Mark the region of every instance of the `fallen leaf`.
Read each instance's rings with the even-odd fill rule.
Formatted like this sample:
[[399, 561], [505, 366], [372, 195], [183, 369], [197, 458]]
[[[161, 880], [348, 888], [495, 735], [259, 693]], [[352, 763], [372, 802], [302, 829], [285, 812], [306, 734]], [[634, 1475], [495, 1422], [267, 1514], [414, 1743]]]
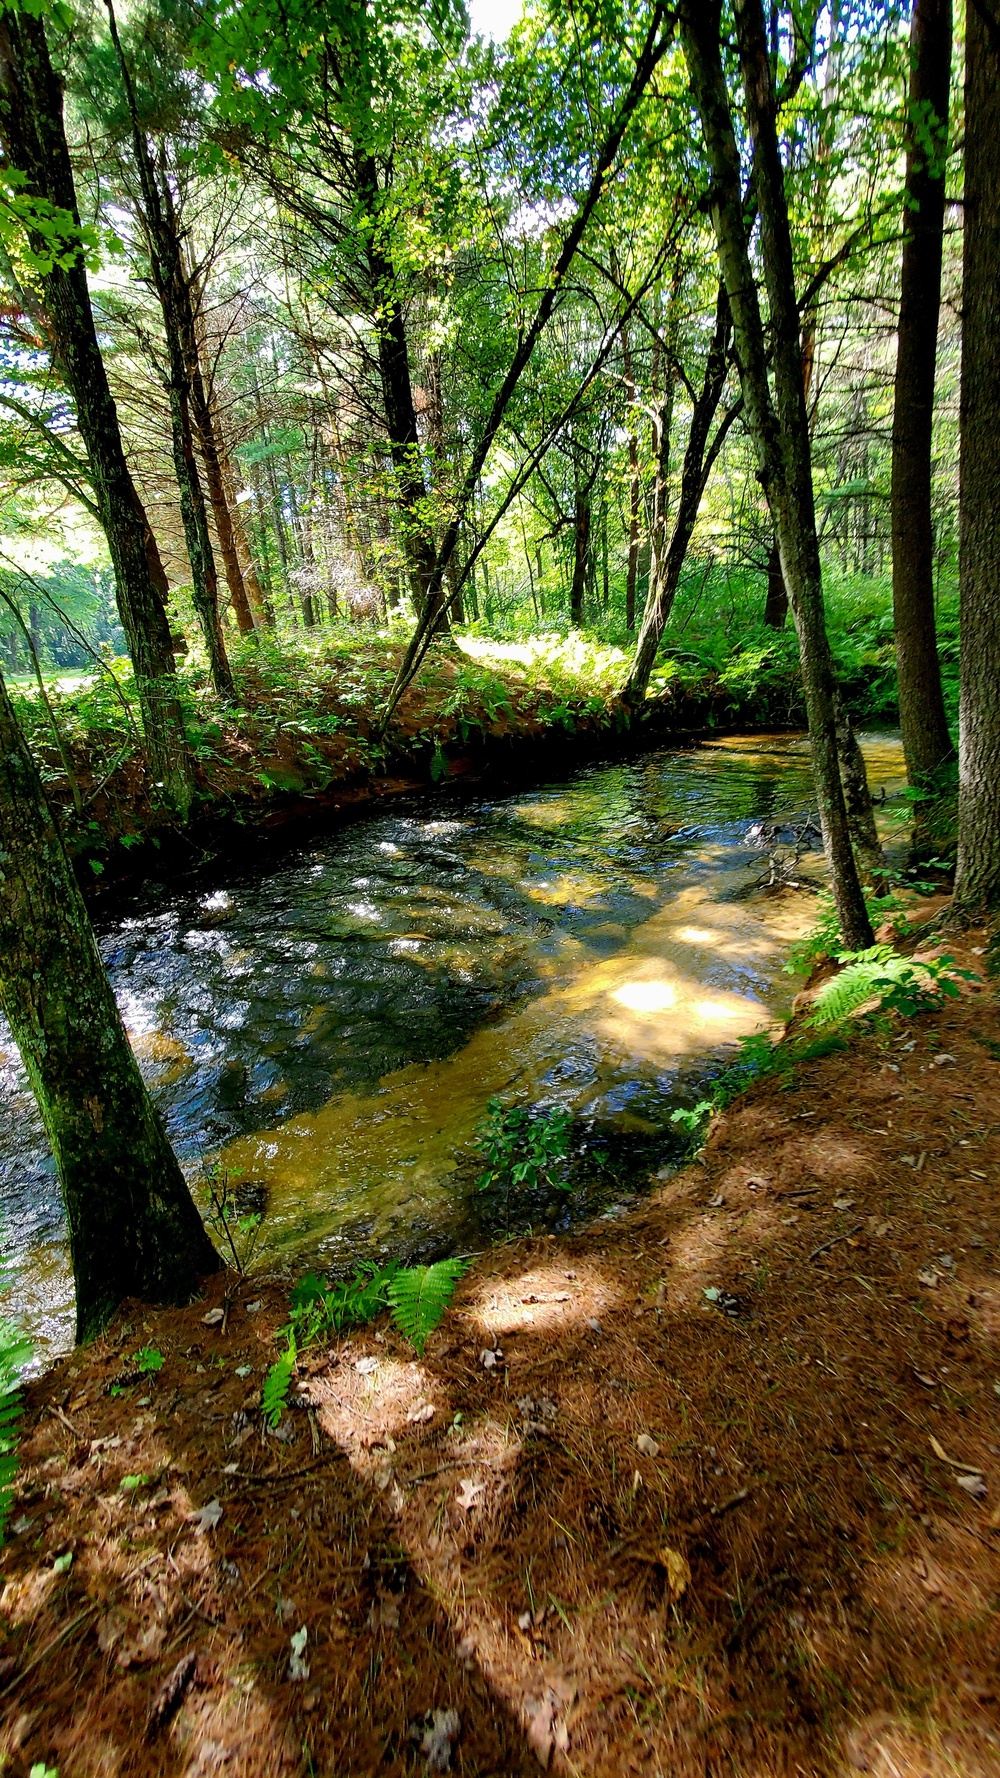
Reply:
[[970, 1335], [970, 1329], [969, 1322], [963, 1318], [955, 1318], [948, 1321], [946, 1325], [946, 1334], [950, 1340], [957, 1343], [967, 1340]]
[[456, 1496], [456, 1503], [463, 1511], [468, 1511], [478, 1502], [479, 1498], [485, 1491], [486, 1484], [482, 1482], [476, 1482], [470, 1479], [465, 1479], [460, 1483], [459, 1490]]
[[964, 1473], [956, 1477], [958, 1485], [975, 1499], [985, 1499], [987, 1492], [986, 1486], [983, 1476], [978, 1473]]
[[502, 1359], [503, 1355], [499, 1349], [491, 1349], [487, 1348], [480, 1351], [480, 1361], [484, 1369], [490, 1370], [496, 1367]]
[[225, 1318], [225, 1310], [221, 1307], [217, 1307], [208, 1311], [201, 1319], [203, 1324], [207, 1326], [216, 1326], [221, 1324]]
[[308, 1638], [308, 1627], [303, 1625], [290, 1636], [290, 1653], [288, 1669], [288, 1679], [293, 1682], [307, 1681], [310, 1675], [310, 1668], [303, 1658]]
[[415, 1405], [406, 1415], [407, 1422], [417, 1424], [429, 1422], [434, 1416], [436, 1410], [432, 1402], [422, 1402]]
[[648, 1434], [644, 1433], [637, 1436], [636, 1443], [637, 1449], [641, 1454], [650, 1458], [656, 1458], [659, 1454], [660, 1448], [657, 1442]]
[[261, 1300], [254, 1300], [256, 1301], [246, 1303], [245, 1307], [247, 1314], [256, 1314], [262, 1309], [263, 1305]]
[[934, 1066], [940, 1066], [957, 1063], [957, 1059], [954, 1055], [947, 1053], [940, 1053], [934, 1057]]
[[660, 1552], [660, 1559], [666, 1571], [668, 1588], [671, 1596], [674, 1600], [680, 1599], [688, 1588], [691, 1580], [691, 1570], [686, 1558], [679, 1552], [665, 1545]]
[[935, 1269], [931, 1267], [927, 1267], [917, 1273], [917, 1279], [918, 1283], [928, 1288], [936, 1288], [939, 1281], [939, 1275]]
[[933, 1374], [922, 1373], [914, 1369], [913, 1374], [920, 1383], [926, 1387], [933, 1388], [937, 1386], [938, 1379]]
[[217, 1527], [223, 1516], [223, 1506], [216, 1497], [200, 1508], [188, 1514], [188, 1520], [196, 1526], [199, 1531], [207, 1532]]
[[833, 1208], [838, 1211], [844, 1211], [852, 1207], [856, 1201], [854, 1197], [841, 1197], [834, 1200], [833, 1204]]
[[354, 1368], [360, 1375], [371, 1375], [378, 1367], [378, 1358], [375, 1356], [365, 1356], [356, 1360]]

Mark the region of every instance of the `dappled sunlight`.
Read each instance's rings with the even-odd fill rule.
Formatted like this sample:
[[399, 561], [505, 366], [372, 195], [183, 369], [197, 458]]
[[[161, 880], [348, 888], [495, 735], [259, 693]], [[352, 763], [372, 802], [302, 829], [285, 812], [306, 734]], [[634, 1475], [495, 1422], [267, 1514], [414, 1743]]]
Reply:
[[468, 1295], [462, 1312], [475, 1318], [485, 1334], [491, 1338], [523, 1329], [534, 1331], [557, 1330], [563, 1335], [578, 1327], [581, 1332], [593, 1331], [593, 1323], [617, 1305], [620, 1300], [618, 1290], [610, 1289], [598, 1265], [584, 1263], [570, 1275], [561, 1267], [536, 1267], [516, 1276], [490, 1280]]
[[633, 1013], [658, 1013], [673, 1007], [677, 999], [677, 989], [669, 983], [661, 981], [628, 983], [612, 992], [612, 998]]
[[[475, 1165], [475, 1133], [490, 1096], [512, 1094], [527, 1102], [552, 1096], [572, 1110], [594, 1110], [619, 1077], [647, 1083], [657, 1093], [662, 1072], [773, 1024], [762, 969], [768, 957], [778, 958], [789, 913], [782, 908], [775, 931], [770, 910], [715, 902], [708, 941], [692, 939], [685, 909], [706, 899], [691, 889], [635, 928], [610, 957], [592, 958], [581, 948], [562, 953], [546, 988], [493, 1024], [483, 1025], [451, 1056], [386, 1074], [375, 1093], [341, 1093], [315, 1112], [299, 1113], [273, 1130], [229, 1143], [219, 1156], [222, 1166], [266, 1186], [269, 1206], [267, 1239], [272, 1249], [312, 1245], [331, 1263], [338, 1258], [338, 1231], [360, 1214], [371, 1232], [397, 1240], [405, 1221], [424, 1230], [443, 1229], [454, 1214], [456, 1174]], [[724, 968], [746, 981], [745, 992], [721, 985], [705, 990], [725, 946]], [[615, 1114], [623, 1127], [654, 1129], [647, 1117], [621, 1106]], [[579, 1059], [553, 1092], [550, 1075], [567, 1058]]]

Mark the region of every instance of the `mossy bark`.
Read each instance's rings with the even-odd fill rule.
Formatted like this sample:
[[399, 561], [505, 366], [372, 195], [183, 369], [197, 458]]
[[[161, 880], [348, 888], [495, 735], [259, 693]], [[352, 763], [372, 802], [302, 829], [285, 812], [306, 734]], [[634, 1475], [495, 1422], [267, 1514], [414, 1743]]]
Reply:
[[4, 685], [0, 677], [0, 1001], [30, 1077], [56, 1161], [66, 1209], [76, 1292], [78, 1340], [97, 1334], [126, 1296], [174, 1302], [187, 1300], [200, 1278], [221, 1265], [197, 1212], [163, 1126], [144, 1085], [99, 954], [82, 897]]
[[958, 860], [954, 898], [955, 909], [966, 916], [1000, 907], [1000, 355], [996, 349], [1000, 330], [1000, 17], [978, 4], [968, 7], [966, 47], [966, 152], [964, 213], [962, 390], [961, 395], [960, 601], [961, 654]]

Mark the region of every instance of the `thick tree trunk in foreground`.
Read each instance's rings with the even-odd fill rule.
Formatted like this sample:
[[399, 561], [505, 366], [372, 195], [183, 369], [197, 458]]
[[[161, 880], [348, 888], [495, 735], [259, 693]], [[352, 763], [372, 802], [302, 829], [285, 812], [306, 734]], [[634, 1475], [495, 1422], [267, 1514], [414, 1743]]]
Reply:
[[967, 11], [965, 95], [966, 117], [961, 425], [960, 567], [961, 677], [959, 775], [959, 844], [954, 906], [963, 915], [996, 908], [1000, 901], [1000, 350], [1000, 11], [993, 0], [972, 0]]
[[[54, 358], [75, 404], [79, 431], [87, 452], [95, 498], [113, 562], [118, 607], [133, 663], [151, 769], [166, 798], [183, 816], [188, 812], [193, 792], [189, 757], [177, 693], [171, 637], [165, 609], [151, 579], [146, 526], [137, 522], [141, 505], [125, 457], [117, 415], [97, 340], [82, 252], [70, 234], [57, 264], [38, 276], [51, 326]], [[39, 198], [64, 214], [71, 231], [80, 225], [63, 119], [61, 90], [50, 61], [43, 22], [24, 10], [0, 15], [0, 134], [8, 167], [23, 176], [23, 195]], [[51, 253], [51, 242], [32, 234], [32, 246], [42, 260]]]
[[891, 510], [893, 594], [900, 719], [910, 786], [923, 785], [953, 752], [945, 711], [935, 631], [932, 506], [932, 436], [936, 357], [940, 301], [952, 28], [952, 0], [915, 0], [910, 30], [909, 143], [906, 168], [904, 225], [892, 442]]
[[220, 1262], [197, 1213], [159, 1117], [146, 1091], [94, 940], [85, 906], [4, 686], [0, 678], [0, 1000], [33, 1085], [56, 1161], [67, 1212], [77, 1303], [77, 1337], [82, 1340], [100, 1331], [124, 1296], [157, 1301], [184, 1301], [201, 1276], [218, 1269]]
[[748, 254], [742, 202], [740, 161], [720, 56], [720, 0], [686, 0], [679, 13], [685, 54], [712, 169], [711, 205], [723, 280], [729, 297], [746, 412], [778, 541], [798, 636], [819, 811], [841, 933], [847, 948], [860, 949], [874, 942], [852, 847], [838, 756], [834, 677], [826, 628], [811, 475], [811, 462], [791, 245], [764, 25], [759, 0], [739, 0], [736, 11], [750, 128], [755, 150], [755, 191], [761, 218], [761, 237], [771, 316], [776, 401], [771, 401], [762, 319]]
[[700, 390], [694, 404], [682, 469], [678, 509], [669, 546], [662, 560], [657, 556], [655, 571], [651, 577], [640, 632], [630, 670], [622, 690], [623, 701], [634, 709], [641, 707], [658, 650], [670, 614], [714, 454], [707, 455], [708, 435], [724, 389], [729, 367], [729, 346], [732, 328], [729, 306], [724, 287], [720, 287], [717, 299], [715, 326]]

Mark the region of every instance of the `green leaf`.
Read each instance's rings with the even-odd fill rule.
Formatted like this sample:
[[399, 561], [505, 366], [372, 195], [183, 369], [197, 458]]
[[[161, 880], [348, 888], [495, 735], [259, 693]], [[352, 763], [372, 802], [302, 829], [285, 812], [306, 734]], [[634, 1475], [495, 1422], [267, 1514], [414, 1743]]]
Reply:
[[467, 1261], [453, 1258], [441, 1261], [429, 1266], [401, 1269], [394, 1275], [387, 1292], [393, 1319], [400, 1330], [414, 1345], [418, 1356], [422, 1356], [427, 1338], [444, 1316], [459, 1281], [467, 1268]]

